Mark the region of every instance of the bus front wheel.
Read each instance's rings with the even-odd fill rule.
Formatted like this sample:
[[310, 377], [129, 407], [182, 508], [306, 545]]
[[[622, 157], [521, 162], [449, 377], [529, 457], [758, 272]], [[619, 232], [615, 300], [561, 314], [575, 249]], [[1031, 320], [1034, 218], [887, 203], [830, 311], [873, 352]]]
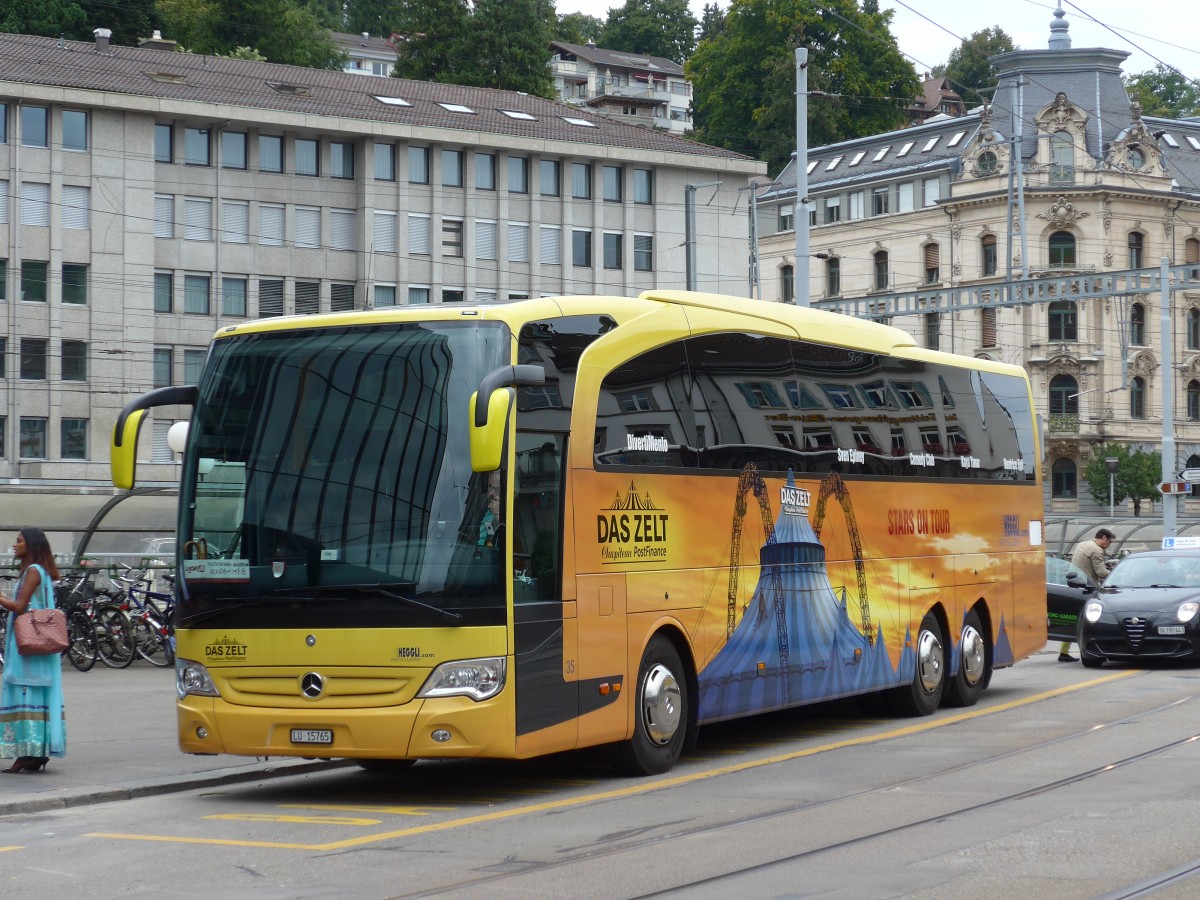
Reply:
[[658, 774], [668, 771], [679, 758], [684, 744], [689, 718], [688, 705], [690, 701], [683, 665], [674, 645], [663, 636], [656, 636], [649, 642], [641, 660], [636, 683], [634, 732], [630, 739], [613, 746], [612, 759], [614, 768], [623, 774], [638, 776]]
[[940, 625], [935, 615], [931, 612], [925, 615], [921, 623], [915, 643], [916, 671], [912, 683], [893, 689], [889, 696], [894, 710], [898, 715], [914, 717], [931, 715], [939, 707], [945, 687], [945, 646]]

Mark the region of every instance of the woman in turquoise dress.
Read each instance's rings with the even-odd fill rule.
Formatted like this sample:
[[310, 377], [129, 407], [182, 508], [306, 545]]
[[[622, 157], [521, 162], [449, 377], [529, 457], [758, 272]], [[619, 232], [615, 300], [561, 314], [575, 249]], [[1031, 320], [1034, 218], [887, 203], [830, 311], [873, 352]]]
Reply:
[[11, 767], [0, 769], [0, 773], [12, 774], [44, 770], [49, 758], [65, 756], [65, 726], [61, 671], [61, 658], [59, 654], [23, 656], [17, 650], [12, 619], [30, 609], [54, 608], [53, 580], [59, 576], [48, 540], [39, 528], [26, 528], [21, 530], [13, 546], [14, 557], [19, 563], [19, 578], [12, 598], [0, 595], [0, 604], [8, 618], [3, 676], [0, 688], [0, 758], [16, 758]]

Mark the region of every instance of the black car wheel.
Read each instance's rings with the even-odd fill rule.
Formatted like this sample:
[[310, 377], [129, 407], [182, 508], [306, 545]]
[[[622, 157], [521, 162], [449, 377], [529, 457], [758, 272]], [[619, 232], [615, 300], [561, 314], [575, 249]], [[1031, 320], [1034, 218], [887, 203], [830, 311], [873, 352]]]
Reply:
[[1082, 623], [1077, 636], [1077, 642], [1079, 649], [1080, 660], [1083, 666], [1087, 668], [1097, 668], [1103, 665], [1105, 658], [1088, 652], [1082, 630]]

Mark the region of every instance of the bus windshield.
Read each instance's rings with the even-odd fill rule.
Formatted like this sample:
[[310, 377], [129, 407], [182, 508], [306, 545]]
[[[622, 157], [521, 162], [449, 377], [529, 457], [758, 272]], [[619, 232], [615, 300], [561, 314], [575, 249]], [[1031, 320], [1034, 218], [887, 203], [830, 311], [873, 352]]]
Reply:
[[321, 625], [321, 611], [356, 609], [369, 624], [494, 623], [505, 606], [499, 517], [504, 472], [472, 473], [468, 439], [468, 402], [484, 374], [510, 361], [511, 334], [503, 322], [437, 323], [426, 322], [252, 333], [216, 341], [199, 387], [181, 492], [181, 624], [219, 618], [221, 625], [285, 624], [276, 617], [286, 607], [294, 624]]

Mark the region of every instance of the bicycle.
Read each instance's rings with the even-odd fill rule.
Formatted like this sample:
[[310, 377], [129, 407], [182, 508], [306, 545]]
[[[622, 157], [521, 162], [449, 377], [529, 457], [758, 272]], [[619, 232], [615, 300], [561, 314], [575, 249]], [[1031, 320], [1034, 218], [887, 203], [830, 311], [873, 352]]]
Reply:
[[96, 572], [85, 571], [75, 575], [61, 578], [56, 585], [57, 606], [66, 614], [69, 645], [62, 655], [78, 670], [84, 672], [91, 670], [99, 656], [97, 634], [87, 607], [94, 601], [95, 589], [93, 582]]
[[153, 665], [164, 667], [172, 666], [175, 660], [173, 627], [171, 623], [174, 605], [173, 595], [149, 590], [149, 579], [142, 572], [142, 577], [128, 582], [125, 594], [130, 607], [130, 619], [132, 623], [134, 643], [137, 654]]

